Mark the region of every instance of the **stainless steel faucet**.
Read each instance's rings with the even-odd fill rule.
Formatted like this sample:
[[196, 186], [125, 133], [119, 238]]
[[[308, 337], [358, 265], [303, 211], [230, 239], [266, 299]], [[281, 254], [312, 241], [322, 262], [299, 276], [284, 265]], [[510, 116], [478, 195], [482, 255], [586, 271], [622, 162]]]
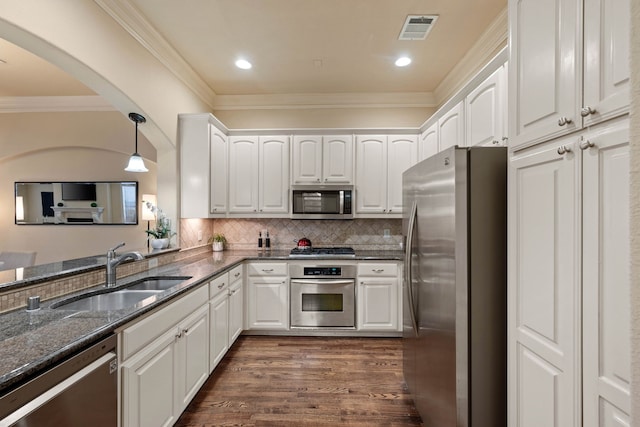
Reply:
[[137, 251], [128, 252], [116, 257], [116, 250], [121, 247], [125, 246], [124, 241], [107, 252], [106, 273], [106, 287], [114, 287], [116, 284], [116, 267], [124, 261], [128, 259], [141, 260], [145, 258]]

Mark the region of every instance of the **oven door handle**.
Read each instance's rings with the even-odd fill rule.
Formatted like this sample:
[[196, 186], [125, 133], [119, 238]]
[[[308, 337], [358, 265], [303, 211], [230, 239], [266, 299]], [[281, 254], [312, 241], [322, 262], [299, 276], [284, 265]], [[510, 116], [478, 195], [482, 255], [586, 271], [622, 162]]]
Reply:
[[303, 284], [324, 285], [350, 285], [355, 283], [355, 279], [291, 279], [291, 284]]

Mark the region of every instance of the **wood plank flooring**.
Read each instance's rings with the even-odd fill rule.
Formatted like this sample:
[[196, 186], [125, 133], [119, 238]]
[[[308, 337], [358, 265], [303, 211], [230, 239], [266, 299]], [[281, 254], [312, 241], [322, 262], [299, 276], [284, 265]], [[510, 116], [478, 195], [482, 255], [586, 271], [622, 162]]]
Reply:
[[231, 349], [177, 422], [178, 427], [213, 426], [423, 426], [409, 394], [405, 392], [402, 374], [402, 343], [398, 338], [273, 337], [241, 336]]

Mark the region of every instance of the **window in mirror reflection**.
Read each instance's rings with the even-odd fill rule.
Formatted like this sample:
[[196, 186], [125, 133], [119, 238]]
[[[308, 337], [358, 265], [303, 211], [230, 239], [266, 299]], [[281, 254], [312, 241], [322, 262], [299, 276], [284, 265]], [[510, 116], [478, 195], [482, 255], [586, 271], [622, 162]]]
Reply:
[[92, 224], [129, 224], [134, 225], [138, 223], [137, 204], [138, 183], [134, 181], [118, 182], [15, 182], [15, 214], [16, 224], [54, 224], [58, 225], [77, 224], [87, 225]]

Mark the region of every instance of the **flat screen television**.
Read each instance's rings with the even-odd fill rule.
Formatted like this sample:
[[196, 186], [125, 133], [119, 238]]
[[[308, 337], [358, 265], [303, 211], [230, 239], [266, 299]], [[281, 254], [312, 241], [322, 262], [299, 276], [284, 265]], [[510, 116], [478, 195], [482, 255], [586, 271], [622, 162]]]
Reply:
[[96, 187], [95, 183], [71, 183], [62, 183], [62, 200], [71, 201], [96, 201]]

